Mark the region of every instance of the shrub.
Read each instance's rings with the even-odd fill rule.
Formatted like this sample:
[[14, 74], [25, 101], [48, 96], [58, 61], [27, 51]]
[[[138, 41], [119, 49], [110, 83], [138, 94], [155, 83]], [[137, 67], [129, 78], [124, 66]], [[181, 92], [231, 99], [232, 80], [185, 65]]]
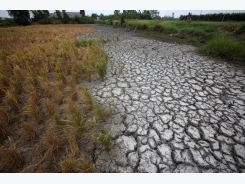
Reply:
[[239, 62], [245, 64], [245, 46], [237, 42], [234, 42], [233, 40], [225, 38], [216, 38], [211, 40], [205, 45], [203, 46], [198, 50], [202, 53], [209, 56], [218, 57], [232, 61], [237, 62]]
[[162, 26], [159, 24], [155, 24], [152, 29], [154, 30], [152, 31], [162, 31]]
[[4, 19], [6, 20], [1, 20], [0, 23], [0, 27], [5, 27], [12, 26], [16, 26], [17, 25], [13, 19]]
[[80, 18], [78, 23], [81, 24], [93, 24], [95, 22], [94, 19], [86, 17], [82, 17]]
[[122, 15], [120, 22], [121, 26], [125, 23], [125, 20], [123, 16]]
[[245, 34], [245, 24], [241, 25], [241, 27], [237, 30], [236, 34], [242, 35], [240, 34]]
[[53, 24], [53, 19], [51, 18], [46, 17], [44, 18], [39, 20], [38, 23], [41, 24]]

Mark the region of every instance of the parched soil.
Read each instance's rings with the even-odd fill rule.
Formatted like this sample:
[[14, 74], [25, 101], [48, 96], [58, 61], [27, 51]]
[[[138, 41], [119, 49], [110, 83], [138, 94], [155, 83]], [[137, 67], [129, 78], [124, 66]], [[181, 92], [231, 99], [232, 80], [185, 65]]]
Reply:
[[101, 103], [109, 106], [114, 109], [113, 115], [106, 127], [112, 132], [113, 145], [110, 151], [95, 150], [95, 155], [94, 159], [96, 172], [182, 172], [212, 172], [244, 172], [245, 166], [245, 77], [244, 71], [227, 64], [203, 57], [195, 53], [195, 48], [191, 46], [167, 43], [135, 37], [133, 31], [128, 32], [121, 29], [98, 25], [90, 25], [98, 31], [79, 37], [83, 39], [102, 39], [107, 40], [103, 49], [108, 54], [109, 60], [105, 81], [101, 83], [91, 83], [90, 87], [93, 97]]

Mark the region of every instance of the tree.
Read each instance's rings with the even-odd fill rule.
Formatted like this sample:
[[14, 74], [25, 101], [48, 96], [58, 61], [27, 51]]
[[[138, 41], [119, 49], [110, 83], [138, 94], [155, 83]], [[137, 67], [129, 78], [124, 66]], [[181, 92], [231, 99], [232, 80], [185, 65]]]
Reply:
[[103, 20], [105, 16], [101, 13], [99, 17], [100, 20]]
[[151, 19], [157, 19], [159, 16], [160, 12], [156, 10], [150, 10], [150, 13]]
[[69, 16], [66, 12], [66, 10], [62, 10], [63, 18], [64, 19], [69, 19]]
[[14, 20], [17, 24], [25, 26], [30, 24], [30, 14], [29, 10], [7, 10], [9, 15], [9, 16], [13, 17]]
[[100, 16], [97, 15], [99, 14], [94, 13], [93, 14], [92, 12], [91, 17], [95, 19]]
[[151, 14], [149, 10], [143, 10], [142, 15], [142, 19], [151, 19]]
[[85, 10], [80, 10], [80, 13], [82, 17], [85, 17]]
[[56, 14], [58, 18], [58, 19], [62, 19], [61, 11], [59, 10], [55, 10]]
[[120, 17], [120, 10], [114, 10], [114, 16], [116, 19]]
[[47, 10], [31, 10], [32, 14], [34, 15], [33, 20], [36, 21], [46, 18], [49, 16], [49, 11]]

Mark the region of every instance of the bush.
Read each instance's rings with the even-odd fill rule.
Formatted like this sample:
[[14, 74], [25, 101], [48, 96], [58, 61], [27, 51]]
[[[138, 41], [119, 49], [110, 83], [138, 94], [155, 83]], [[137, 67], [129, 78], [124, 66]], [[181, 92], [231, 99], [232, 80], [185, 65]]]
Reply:
[[122, 15], [120, 22], [121, 26], [125, 23], [125, 20], [123, 16]]
[[155, 24], [152, 29], [154, 30], [152, 31], [162, 31], [163, 29], [162, 30], [162, 25], [158, 24]]
[[239, 34], [240, 35], [245, 33], [245, 24], [241, 25], [241, 27], [237, 30], [236, 34]]
[[243, 64], [244, 66], [245, 62], [245, 46], [240, 43], [236, 42], [233, 41], [233, 40], [225, 38], [217, 38], [210, 40], [206, 45], [202, 46], [199, 50], [200, 52], [205, 54], [206, 55], [214, 57], [218, 57], [229, 60], [233, 62], [238, 62]]
[[53, 24], [53, 19], [51, 18], [46, 17], [44, 18], [39, 20], [38, 23], [39, 24]]
[[91, 18], [86, 17], [82, 17], [80, 18], [78, 23], [81, 24], [94, 24], [95, 20]]
[[13, 19], [6, 19], [4, 20], [0, 20], [0, 27], [4, 27], [15, 26], [17, 25]]

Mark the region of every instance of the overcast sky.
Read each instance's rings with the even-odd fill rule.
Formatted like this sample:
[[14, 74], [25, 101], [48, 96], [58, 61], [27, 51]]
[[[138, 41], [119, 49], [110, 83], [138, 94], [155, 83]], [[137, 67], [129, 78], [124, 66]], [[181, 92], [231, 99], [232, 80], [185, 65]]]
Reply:
[[[162, 17], [166, 15], [168, 16], [172, 16], [172, 13], [174, 13], [174, 17], [177, 18], [179, 18], [180, 15], [186, 15], [189, 13], [187, 12], [192, 12], [193, 15], [200, 15], [201, 12], [201, 14], [216, 13], [232, 13], [245, 12], [245, 10], [159, 10], [161, 18]], [[114, 10], [85, 10], [85, 14], [88, 15], [92, 15], [90, 14], [95, 13], [100, 14], [101, 13], [105, 15], [113, 14]], [[0, 17], [9, 17], [9, 16], [6, 10], [0, 10]], [[81, 10], [65, 10], [68, 12], [78, 12]], [[49, 9], [50, 13], [52, 13], [56, 10], [50, 10]], [[122, 13], [122, 10], [121, 11]]]
[[58, 9], [62, 10], [66, 9], [66, 11], [74, 11], [76, 12], [80, 10], [73, 10], [79, 8], [85, 10], [85, 15], [91, 15], [93, 12], [98, 14], [103, 13], [104, 15], [113, 14], [114, 10], [118, 10], [122, 9], [127, 10], [160, 10], [160, 16], [162, 17], [166, 15], [168, 16], [172, 16], [172, 12], [174, 13], [174, 17], [177, 18], [181, 15], [187, 15], [189, 11], [196, 15], [212, 13], [232, 13], [245, 12], [245, 8], [243, 0], [222, 1], [208, 0], [203, 1], [191, 0], [125, 0], [121, 1], [111, 0], [93, 0], [85, 1], [77, 0], [59, 1], [59, 2], [48, 0], [37, 1], [29, 0], [10, 0], [6, 1], [2, 1], [0, 8], [0, 17], [8, 17], [6, 10], [50, 10], [51, 13]]

